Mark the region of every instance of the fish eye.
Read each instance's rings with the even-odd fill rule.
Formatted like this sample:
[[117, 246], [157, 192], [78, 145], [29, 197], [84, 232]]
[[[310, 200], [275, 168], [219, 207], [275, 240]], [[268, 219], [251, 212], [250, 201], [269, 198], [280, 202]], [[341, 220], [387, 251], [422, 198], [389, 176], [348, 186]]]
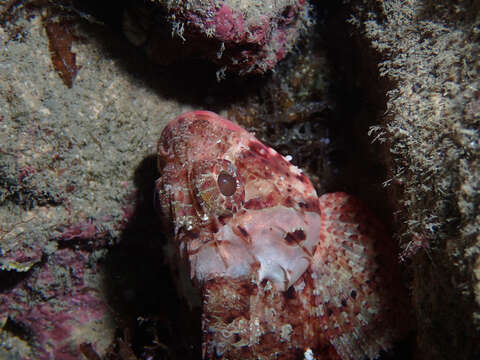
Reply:
[[203, 216], [206, 214], [218, 215], [230, 215], [235, 213], [243, 207], [245, 192], [241, 174], [238, 173], [236, 167], [229, 160], [223, 159], [213, 159], [215, 160], [197, 161], [193, 163], [188, 176], [194, 201], [197, 212]]
[[218, 176], [217, 181], [218, 187], [221, 193], [225, 196], [232, 196], [236, 191], [237, 185], [235, 177], [231, 175], [225, 171], [221, 171]]

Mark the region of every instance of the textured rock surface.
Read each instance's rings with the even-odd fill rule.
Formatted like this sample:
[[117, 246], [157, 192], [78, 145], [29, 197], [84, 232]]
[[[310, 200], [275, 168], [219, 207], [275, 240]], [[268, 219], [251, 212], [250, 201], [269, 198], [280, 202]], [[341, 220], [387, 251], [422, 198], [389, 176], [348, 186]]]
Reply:
[[[164, 114], [172, 116], [187, 109], [176, 102], [160, 97], [141, 80], [133, 79], [125, 69], [128, 64], [108, 51], [104, 44], [113, 44], [115, 36], [100, 25], [93, 25], [71, 14], [56, 17], [48, 12], [49, 8], [29, 10], [19, 4], [3, 13], [0, 31], [0, 286], [2, 293], [0, 300], [1, 328], [0, 358], [14, 358], [29, 355], [36, 359], [72, 359], [81, 358], [79, 344], [90, 343], [103, 355], [114, 338], [115, 325], [109, 308], [105, 270], [98, 262], [106, 256], [106, 248], [118, 242], [121, 231], [132, 215], [135, 200], [134, 175], [140, 159], [155, 151], [155, 144], [162, 128], [163, 117], [150, 114]], [[50, 21], [58, 22], [58, 27], [67, 27], [76, 36], [71, 45], [79, 70], [71, 88], [66, 85], [53, 66], [51, 49], [45, 26]]]
[[[242, 74], [263, 73], [274, 68], [291, 50], [312, 21], [309, 4], [304, 0], [259, 1], [241, 0], [210, 0], [206, 1], [192, 0], [185, 1], [169, 0], [157, 0], [148, 5], [134, 4], [125, 13], [123, 22], [125, 34], [134, 44], [144, 47], [151, 58], [161, 63], [176, 61], [182, 56], [207, 58], [219, 65], [218, 76], [223, 76], [226, 70]], [[163, 22], [167, 19], [169, 28]]]
[[[130, 329], [139, 359], [154, 352], [188, 358], [198, 344], [193, 329], [187, 329], [180, 340], [175, 323], [182, 316], [170, 294], [173, 290], [159, 269], [159, 248], [155, 246], [161, 236], [151, 206], [155, 143], [166, 121], [187, 110], [202, 108], [224, 113], [257, 132], [257, 136], [309, 170], [309, 176], [321, 192], [344, 190], [358, 195], [388, 221], [393, 207], [398, 237], [405, 251], [401, 254], [412, 271], [413, 306], [417, 314], [419, 358], [479, 358], [479, 345], [478, 166], [478, 71], [478, 1], [351, 1], [342, 7], [337, 2], [314, 1], [320, 13], [314, 46], [297, 50], [276, 73], [259, 82], [216, 84], [215, 70], [200, 68], [195, 63], [179, 63], [167, 68], [151, 65], [122, 39], [123, 8], [103, 2], [63, 0], [55, 1], [32, 0], [0, 2], [0, 249], [0, 290], [10, 302], [13, 289], [35, 296], [37, 309], [48, 304], [47, 287], [30, 288], [28, 277], [39, 278], [49, 269], [60, 275], [71, 267], [65, 263], [54, 266], [57, 251], [80, 252], [87, 258], [88, 287], [99, 289], [98, 299], [102, 302], [110, 295], [123, 306], [114, 305], [120, 330]], [[58, 20], [73, 35], [71, 49], [59, 48], [55, 51], [76, 62], [71, 90], [67, 87], [55, 68], [45, 24]], [[38, 344], [24, 331], [32, 322], [16, 323], [20, 311], [12, 311], [10, 318], [1, 317], [1, 351], [31, 353]], [[81, 286], [68, 290], [66, 299], [74, 299]], [[380, 162], [385, 152], [388, 176]], [[82, 11], [72, 11], [72, 4], [82, 4]], [[166, 24], [166, 38], [171, 38], [171, 24]], [[104, 329], [109, 335], [112, 327], [106, 320]], [[62, 290], [68, 287], [55, 280]], [[366, 135], [372, 125], [372, 136]], [[122, 335], [127, 345], [129, 336]], [[160, 343], [151, 334], [159, 335]]]
[[399, 225], [398, 234], [404, 249], [402, 256], [413, 268], [412, 292], [418, 327], [418, 346], [424, 359], [471, 359], [480, 357], [480, 239], [479, 235], [480, 137], [480, 62], [480, 1], [400, 1], [368, 2], [357, 2], [357, 14], [350, 19], [367, 37], [383, 59], [379, 64], [379, 72], [391, 83], [383, 126], [371, 129], [375, 138], [387, 142], [390, 154], [391, 177], [387, 180], [397, 202]]
[[[76, 359], [80, 357], [79, 348], [83, 343], [94, 344], [99, 353], [103, 354], [113, 341], [115, 325], [104, 295], [104, 288], [94, 254], [68, 249], [60, 249], [30, 270], [30, 275], [19, 281], [12, 290], [0, 296], [0, 310], [2, 322], [0, 357], [5, 358], [66, 359]], [[27, 340], [28, 346], [10, 345], [17, 339]], [[9, 337], [8, 333], [16, 333], [19, 337]]]

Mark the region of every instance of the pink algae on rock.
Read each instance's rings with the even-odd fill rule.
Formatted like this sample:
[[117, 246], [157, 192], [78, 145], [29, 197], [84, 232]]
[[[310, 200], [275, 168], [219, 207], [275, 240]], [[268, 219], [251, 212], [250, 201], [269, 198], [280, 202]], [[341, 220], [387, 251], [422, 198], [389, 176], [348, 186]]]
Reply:
[[[144, 12], [139, 16], [127, 16], [124, 28], [126, 35], [132, 42], [146, 46], [147, 52], [156, 59], [176, 58], [172, 53], [176, 52], [182, 56], [206, 58], [219, 65], [221, 71], [229, 71], [241, 74], [262, 73], [272, 69], [289, 53], [303, 32], [311, 22], [309, 4], [303, 0], [275, 0], [257, 1], [222, 0], [192, 1], [158, 0], [153, 3], [163, 9], [170, 24], [173, 41], [180, 39], [173, 48], [164, 44], [166, 39], [160, 33], [165, 32], [158, 26], [145, 27], [149, 11]], [[160, 54], [167, 51], [169, 55]], [[132, 11], [140, 12], [137, 8]], [[155, 23], [155, 19], [149, 22]], [[142, 37], [137, 35], [143, 33]], [[136, 21], [131, 20], [136, 17]]]
[[228, 6], [224, 4], [216, 13], [213, 19], [212, 24], [215, 29], [215, 34], [218, 39], [222, 41], [241, 41], [243, 36], [245, 33], [245, 21], [242, 15], [233, 13], [232, 9]]
[[0, 294], [0, 311], [5, 317], [2, 331], [7, 331], [26, 341], [34, 358], [40, 360], [55, 359], [72, 360], [81, 358], [80, 345], [84, 343], [94, 343], [95, 348], [102, 354], [113, 339], [113, 334], [110, 327], [105, 325], [112, 322], [106, 301], [101, 295], [100, 291], [90, 281], [89, 254], [82, 251], [73, 251], [69, 249], [60, 249], [46, 259], [44, 263], [31, 270], [32, 274], [21, 281], [12, 290]]

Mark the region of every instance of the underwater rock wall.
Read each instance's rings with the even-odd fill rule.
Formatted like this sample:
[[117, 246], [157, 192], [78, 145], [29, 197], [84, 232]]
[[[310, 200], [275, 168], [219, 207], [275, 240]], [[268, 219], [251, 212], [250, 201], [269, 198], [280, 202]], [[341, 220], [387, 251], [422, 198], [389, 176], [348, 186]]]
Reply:
[[[480, 259], [479, 216], [480, 34], [480, 1], [358, 1], [344, 3], [314, 1], [321, 29], [311, 26], [306, 45], [289, 46], [293, 53], [277, 65], [275, 74], [256, 80], [249, 79], [217, 81], [219, 67], [234, 72], [243, 71], [227, 62], [228, 46], [217, 59], [222, 40], [200, 57], [213, 59], [215, 66], [198, 66], [198, 47], [193, 51], [160, 41], [167, 55], [154, 64], [156, 46], [144, 39], [150, 32], [138, 27], [138, 16], [143, 16], [133, 1], [123, 9], [106, 4], [99, 12], [75, 9], [76, 1], [10, 1], [0, 6], [0, 306], [0, 356], [27, 356], [48, 347], [67, 352], [74, 358], [93, 349], [101, 356], [134, 346], [139, 359], [150, 351], [167, 358], [174, 352], [186, 358], [199, 349], [193, 333], [178, 338], [176, 300], [161, 256], [161, 232], [152, 204], [156, 142], [165, 123], [185, 111], [202, 108], [216, 111], [240, 122], [305, 169], [321, 192], [347, 189], [376, 205], [393, 208], [392, 227], [401, 247], [399, 258], [411, 279], [412, 308], [416, 318], [416, 357], [424, 359], [472, 359], [480, 356]], [[49, 314], [75, 308], [79, 303], [89, 316], [77, 319], [80, 332], [73, 334], [69, 326], [60, 342], [47, 340], [51, 334], [41, 331], [52, 325]], [[164, 14], [186, 15], [182, 2], [158, 2]], [[295, 31], [303, 32], [307, 22], [302, 1], [289, 2], [301, 13]], [[348, 86], [355, 87], [364, 96], [354, 101], [349, 99]], [[381, 162], [387, 174], [371, 172]], [[165, 22], [166, 34], [171, 39], [172, 22]], [[348, 57], [331, 53], [348, 48]], [[242, 68], [263, 72], [264, 66]], [[122, 332], [120, 346], [115, 331]], [[342, 24], [328, 30], [330, 23]], [[378, 198], [370, 193], [383, 192]]]
[[471, 359], [480, 357], [480, 214], [479, 210], [480, 160], [480, 1], [364, 1], [353, 3], [356, 10], [350, 20], [366, 37], [383, 59], [378, 65], [381, 76], [391, 81], [392, 87], [388, 92], [387, 110], [383, 117], [383, 126], [372, 128], [372, 138], [387, 144], [389, 151], [390, 176], [386, 184], [396, 202], [397, 234], [403, 249], [399, 257], [413, 270], [412, 299], [417, 322], [419, 356], [424, 359]]

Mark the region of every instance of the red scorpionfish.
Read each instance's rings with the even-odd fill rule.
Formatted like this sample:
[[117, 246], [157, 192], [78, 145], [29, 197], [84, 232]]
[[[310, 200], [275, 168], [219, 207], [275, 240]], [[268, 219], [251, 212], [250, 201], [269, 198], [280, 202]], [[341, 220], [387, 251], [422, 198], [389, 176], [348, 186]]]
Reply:
[[160, 177], [156, 182], [155, 192], [163, 217], [169, 222], [173, 238], [168, 244], [179, 291], [192, 308], [200, 306], [202, 314], [202, 355], [204, 359], [377, 359], [382, 350], [388, 350], [400, 335], [397, 311], [399, 306], [394, 284], [394, 256], [388, 257], [388, 245], [391, 241], [382, 226], [358, 199], [343, 193], [329, 193], [318, 197], [312, 184], [302, 172], [274, 150], [266, 146], [244, 129], [212, 112], [194, 111], [182, 115], [168, 124], [161, 135], [158, 146]]

